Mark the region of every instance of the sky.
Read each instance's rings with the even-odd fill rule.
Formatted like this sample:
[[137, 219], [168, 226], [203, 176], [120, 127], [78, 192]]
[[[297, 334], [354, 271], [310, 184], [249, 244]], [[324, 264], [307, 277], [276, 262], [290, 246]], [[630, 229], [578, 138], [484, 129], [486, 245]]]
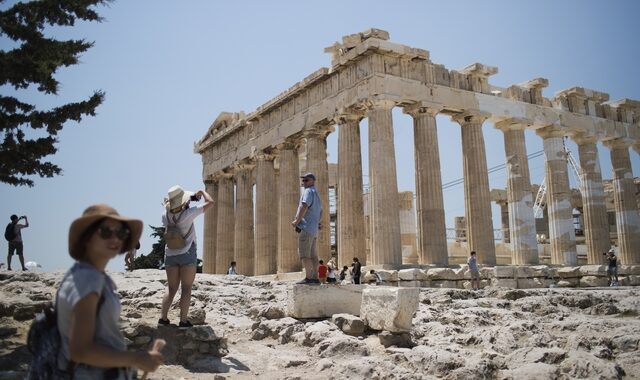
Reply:
[[[96, 9], [106, 19], [101, 23], [79, 22], [73, 27], [47, 29], [48, 35], [62, 39], [83, 38], [96, 44], [81, 56], [81, 64], [58, 70], [56, 77], [61, 84], [58, 96], [45, 96], [30, 89], [18, 93], [21, 100], [33, 103], [43, 109], [86, 99], [97, 89], [107, 94], [95, 117], [86, 118], [80, 123], [69, 122], [59, 135], [58, 152], [48, 159], [63, 169], [63, 175], [52, 178], [36, 178], [32, 188], [0, 184], [0, 213], [8, 224], [10, 214], [27, 215], [31, 226], [23, 231], [25, 260], [38, 262], [44, 271], [64, 270], [73, 263], [68, 253], [68, 227], [92, 203], [108, 203], [123, 215], [139, 218], [145, 223], [139, 254], [151, 252], [150, 225], [161, 226], [162, 200], [170, 186], [178, 184], [189, 190], [203, 189], [201, 157], [194, 152], [194, 144], [202, 137], [220, 112], [251, 112], [321, 67], [330, 67], [332, 57], [323, 50], [344, 36], [374, 27], [388, 31], [393, 42], [430, 51], [431, 61], [456, 70], [476, 62], [498, 67], [499, 73], [490, 78], [490, 83], [503, 88], [541, 76], [550, 80], [542, 95], [550, 97], [559, 90], [579, 86], [608, 93], [613, 101], [622, 98], [640, 99], [640, 76], [637, 72], [640, 52], [638, 48], [640, 1], [551, 0], [419, 1], [338, 0], [312, 1], [206, 1], [120, 0]], [[399, 109], [393, 111], [399, 192], [415, 190], [412, 120]], [[437, 116], [443, 184], [462, 178], [460, 127], [445, 116]], [[503, 135], [488, 121], [483, 126], [489, 168], [505, 163]], [[464, 214], [463, 189], [462, 184], [444, 191], [447, 227], [453, 227], [453, 218]], [[530, 160], [531, 183], [541, 183], [544, 170], [543, 157]], [[611, 178], [611, 164], [608, 150], [599, 145], [603, 178]], [[532, 132], [526, 132], [528, 154], [542, 150], [542, 140]], [[337, 163], [337, 131], [328, 136], [328, 162]], [[505, 170], [490, 174], [490, 188], [506, 188]], [[362, 124], [363, 173], [368, 172], [366, 119]], [[198, 256], [202, 257], [203, 218], [197, 218]], [[640, 176], [640, 157], [631, 150], [634, 176]], [[107, 266], [110, 271], [124, 271], [123, 260], [115, 259]], [[499, 208], [493, 204], [493, 227], [500, 228]], [[1, 35], [0, 48], [5, 51], [15, 45]], [[570, 142], [568, 146], [578, 158], [576, 145]], [[5, 1], [0, 7], [5, 10], [15, 1]], [[3, 85], [2, 93], [13, 93], [12, 89]], [[19, 269], [16, 256], [12, 266]]]

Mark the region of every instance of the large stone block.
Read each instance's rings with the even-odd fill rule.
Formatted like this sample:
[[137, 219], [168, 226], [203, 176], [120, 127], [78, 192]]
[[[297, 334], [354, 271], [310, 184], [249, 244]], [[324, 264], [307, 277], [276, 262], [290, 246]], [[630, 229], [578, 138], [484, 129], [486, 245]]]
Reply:
[[364, 290], [362, 294], [362, 302], [360, 316], [365, 323], [372, 329], [396, 332], [410, 331], [412, 326], [412, 320], [413, 316], [417, 310], [419, 302], [419, 289], [415, 288], [370, 287]]
[[640, 265], [619, 265], [618, 270], [618, 274], [623, 275], [640, 275]]
[[458, 280], [464, 278], [460, 274], [455, 272], [449, 268], [432, 268], [427, 271], [427, 278], [431, 280]]
[[457, 288], [460, 286], [459, 285], [458, 281], [448, 280], [432, 280], [431, 283], [431, 287], [436, 288]]
[[324, 318], [331, 317], [333, 314], [346, 313], [354, 315], [359, 315], [361, 308], [363, 285], [352, 285], [294, 285], [288, 290], [287, 309], [288, 315], [295, 318]]
[[344, 333], [355, 336], [362, 335], [364, 332], [366, 327], [362, 319], [358, 317], [348, 314], [336, 314], [332, 316], [332, 322], [341, 329]]
[[[536, 275], [538, 272], [535, 268], [528, 266], [519, 266], [515, 268], [515, 274], [518, 279], [523, 279], [536, 277]], [[545, 276], [543, 275], [537, 275], [540, 276]]]
[[557, 269], [557, 276], [563, 279], [572, 278], [576, 278], [581, 276], [580, 269], [580, 267], [563, 267]]
[[518, 281], [512, 278], [511, 279], [505, 278], [493, 278], [491, 281], [491, 286], [494, 287], [500, 287], [516, 289], [518, 286]]
[[608, 280], [606, 277], [596, 276], [584, 276], [580, 278], [579, 285], [582, 287], [601, 287], [608, 286]]
[[496, 266], [492, 269], [494, 270], [493, 276], [496, 278], [514, 278], [514, 267], [510, 266]]
[[584, 276], [605, 276], [607, 275], [606, 270], [606, 266], [602, 265], [585, 265], [580, 267], [580, 273]]
[[543, 288], [546, 287], [539, 278], [518, 278], [517, 281], [517, 288], [520, 289]]
[[[398, 271], [397, 270], [393, 270], [380, 269], [375, 271], [380, 275], [381, 280], [384, 282], [395, 282], [399, 281]], [[366, 274], [369, 274], [368, 270]]]
[[[533, 277], [550, 277], [549, 269], [550, 269], [548, 266], [544, 265], [538, 265], [529, 267], [533, 270]], [[555, 276], [556, 272], [551, 273]]]
[[418, 281], [427, 280], [427, 277], [426, 272], [418, 268], [412, 268], [408, 269], [398, 270], [398, 276], [401, 281]]
[[400, 281], [396, 284], [400, 287], [409, 287], [409, 288], [413, 287], [418, 288], [422, 286], [422, 281]]

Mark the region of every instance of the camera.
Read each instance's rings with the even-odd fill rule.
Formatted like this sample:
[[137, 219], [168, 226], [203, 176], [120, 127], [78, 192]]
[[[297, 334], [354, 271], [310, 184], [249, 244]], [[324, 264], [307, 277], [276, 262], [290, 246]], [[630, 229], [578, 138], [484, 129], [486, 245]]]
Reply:
[[197, 196], [198, 195], [191, 195], [190, 197], [190, 201], [198, 202], [197, 201], [199, 200]]

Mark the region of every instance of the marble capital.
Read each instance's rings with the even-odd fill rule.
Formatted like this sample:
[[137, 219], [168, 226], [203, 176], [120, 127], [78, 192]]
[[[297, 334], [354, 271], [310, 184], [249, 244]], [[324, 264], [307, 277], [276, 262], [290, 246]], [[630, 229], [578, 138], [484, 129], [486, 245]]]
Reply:
[[254, 159], [258, 161], [273, 161], [275, 160], [277, 156], [272, 149], [268, 152], [263, 151], [259, 152], [256, 152], [253, 156]]
[[620, 138], [616, 139], [615, 139], [603, 141], [603, 145], [610, 149], [628, 149], [632, 144], [632, 142], [626, 139]]
[[374, 110], [390, 110], [396, 106], [397, 102], [393, 100], [389, 99], [381, 99], [376, 98], [372, 99], [368, 99], [361, 105], [364, 109], [367, 114]]
[[224, 179], [228, 179], [233, 178], [234, 174], [232, 169], [226, 169], [226, 170], [215, 173], [212, 177], [213, 181], [218, 182]]
[[495, 128], [500, 130], [504, 132], [516, 130], [526, 130], [528, 126], [532, 124], [531, 122], [525, 119], [517, 118], [510, 118], [506, 119], [496, 122], [494, 125]]
[[558, 127], [554, 125], [550, 125], [536, 130], [536, 134], [542, 138], [544, 139], [548, 138], [561, 137], [565, 137], [565, 131]]
[[598, 136], [594, 135], [580, 134], [581, 135], [576, 135], [571, 137], [572, 140], [578, 145], [593, 144], [598, 142], [599, 140]]
[[311, 138], [315, 137], [320, 138], [324, 138], [331, 133], [336, 129], [331, 125], [314, 125], [314, 126], [303, 129], [303, 138]]
[[349, 109], [345, 109], [343, 108], [336, 111], [333, 118], [333, 122], [336, 124], [341, 125], [358, 122], [364, 118], [365, 114], [361, 110]]
[[415, 118], [416, 117], [427, 114], [434, 117], [443, 110], [443, 106], [424, 102], [419, 102], [403, 107], [403, 113], [407, 114]]
[[461, 113], [451, 116], [452, 121], [456, 122], [462, 126], [469, 124], [481, 124], [489, 118], [490, 114], [484, 112], [478, 111], [472, 110], [474, 111], [465, 111]]
[[281, 143], [276, 146], [276, 151], [281, 152], [285, 150], [295, 150], [299, 148], [303, 142], [299, 139], [289, 138], [287, 139]]

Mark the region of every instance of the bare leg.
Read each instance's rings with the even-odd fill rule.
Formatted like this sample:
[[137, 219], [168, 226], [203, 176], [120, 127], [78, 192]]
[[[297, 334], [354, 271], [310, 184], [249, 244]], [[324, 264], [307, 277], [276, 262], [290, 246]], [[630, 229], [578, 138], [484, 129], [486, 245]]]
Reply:
[[168, 319], [168, 312], [177, 290], [180, 283], [180, 268], [173, 266], [166, 268], [167, 278], [167, 290], [163, 296], [161, 314], [161, 319]]
[[193, 282], [194, 282], [197, 269], [196, 265], [192, 265], [179, 268], [180, 272], [179, 273], [181, 290], [180, 307], [180, 321], [183, 322], [187, 321], [188, 315], [191, 299], [191, 294]]
[[22, 267], [22, 270], [26, 270], [26, 268], [24, 264], [24, 259], [23, 255], [19, 255], [18, 257]]

